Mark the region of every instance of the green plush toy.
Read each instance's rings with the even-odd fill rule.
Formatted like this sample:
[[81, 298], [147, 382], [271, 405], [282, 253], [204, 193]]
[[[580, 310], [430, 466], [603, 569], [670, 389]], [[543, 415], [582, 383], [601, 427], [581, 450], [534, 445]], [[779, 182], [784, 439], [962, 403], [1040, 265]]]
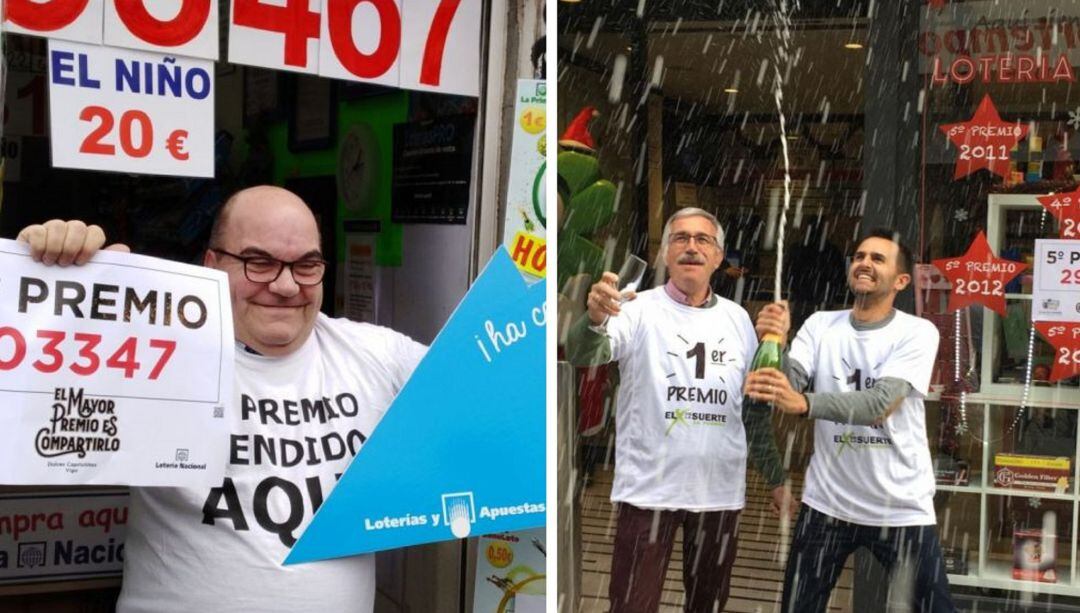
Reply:
[[561, 150], [557, 159], [558, 193], [559, 198], [558, 285], [561, 292], [572, 278], [585, 273], [594, 283], [604, 271], [604, 250], [595, 241], [595, 236], [614, 218], [615, 210], [616, 186], [607, 180], [599, 178], [599, 165], [592, 138], [588, 130], [588, 122], [598, 114], [594, 107], [589, 106], [582, 109], [569, 125], [559, 143]]

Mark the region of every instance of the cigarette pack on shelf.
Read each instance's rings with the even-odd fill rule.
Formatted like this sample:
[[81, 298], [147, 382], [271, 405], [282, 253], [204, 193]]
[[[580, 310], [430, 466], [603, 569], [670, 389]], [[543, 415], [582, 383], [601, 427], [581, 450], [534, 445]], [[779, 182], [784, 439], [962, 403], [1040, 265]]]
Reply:
[[1042, 530], [1019, 529], [1014, 531], [1013, 538], [1013, 548], [1014, 554], [1012, 575], [1014, 579], [1053, 583], [1057, 583], [1056, 564], [1056, 534], [1046, 533]]
[[994, 483], [995, 487], [1056, 492], [1060, 494], [1066, 493], [1070, 489], [1071, 459], [1067, 457], [1058, 457], [1004, 453], [996, 453], [994, 457]]
[[933, 459], [933, 464], [936, 483], [940, 485], [959, 486], [967, 486], [969, 483], [969, 465], [966, 460], [958, 459], [948, 456], [938, 456]]

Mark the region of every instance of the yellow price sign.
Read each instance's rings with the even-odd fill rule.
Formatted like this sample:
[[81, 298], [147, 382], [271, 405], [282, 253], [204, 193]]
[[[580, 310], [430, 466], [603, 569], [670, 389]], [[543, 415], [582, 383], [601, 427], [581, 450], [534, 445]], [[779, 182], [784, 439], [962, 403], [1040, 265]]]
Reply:
[[544, 107], [536, 106], [531, 106], [525, 108], [520, 117], [519, 122], [522, 128], [528, 133], [534, 135], [538, 134], [544, 131], [546, 127], [546, 112]]
[[490, 564], [496, 568], [506, 568], [512, 562], [514, 557], [512, 548], [508, 544], [501, 542], [493, 542], [487, 547], [486, 556]]

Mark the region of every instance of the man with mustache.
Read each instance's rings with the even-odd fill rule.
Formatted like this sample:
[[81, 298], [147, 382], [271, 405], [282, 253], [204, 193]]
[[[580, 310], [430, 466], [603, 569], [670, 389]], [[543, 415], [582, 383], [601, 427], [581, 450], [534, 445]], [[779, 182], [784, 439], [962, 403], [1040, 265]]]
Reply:
[[[320, 313], [325, 267], [316, 220], [307, 205], [293, 193], [271, 185], [241, 190], [223, 205], [214, 223], [203, 264], [228, 273], [236, 344], [234, 398], [224, 413], [231, 430], [226, 473], [221, 485], [210, 489], [131, 487], [131, 510], [125, 545], [123, 585], [117, 608], [119, 612], [221, 612], [322, 611], [371, 613], [375, 604], [375, 556], [363, 555], [285, 567], [280, 564], [355, 454], [369, 436], [426, 351], [426, 347], [390, 329], [327, 317]], [[55, 220], [23, 229], [18, 238], [29, 244], [33, 260], [61, 265], [86, 263], [106, 240], [100, 227]], [[333, 440], [329, 454], [321, 442]]]
[[[814, 450], [806, 477], [803, 501], [786, 566], [782, 612], [824, 612], [831, 592], [850, 553], [864, 546], [894, 575], [902, 573], [911, 580], [892, 584], [912, 586], [914, 593], [890, 594], [889, 602], [910, 602], [914, 611], [954, 612], [938, 537], [933, 502], [935, 483], [926, 432], [924, 403], [939, 342], [938, 330], [928, 321], [894, 309], [895, 297], [911, 282], [912, 254], [892, 230], [873, 230], [858, 244], [848, 270], [848, 284], [856, 299], [851, 310], [819, 312], [809, 317], [792, 343], [785, 360], [786, 374], [774, 369], [762, 369], [746, 376], [746, 397], [773, 405], [782, 412], [814, 419]], [[786, 330], [791, 325], [786, 311], [769, 306], [759, 315], [759, 323]]]
[[[772, 490], [774, 512], [791, 507], [766, 410], [743, 411], [741, 384], [758, 344], [755, 329], [744, 308], [711, 292], [709, 281], [723, 260], [723, 230], [713, 215], [699, 208], [683, 208], [670, 217], [663, 230], [661, 252], [670, 278], [663, 287], [620, 296], [617, 275], [607, 271], [590, 289], [587, 312], [574, 325], [567, 342], [568, 359], [579, 367], [618, 361], [621, 381], [616, 410], [616, 461], [611, 500], [617, 504], [617, 522], [609, 594], [612, 613], [657, 611], [677, 527], [683, 526], [683, 576], [686, 611], [723, 611], [729, 592], [729, 580], [736, 553], [739, 514], [744, 505], [748, 432], [752, 457], [773, 460], [759, 466]], [[759, 448], [772, 445], [771, 454]], [[744, 426], [744, 414], [752, 420]]]

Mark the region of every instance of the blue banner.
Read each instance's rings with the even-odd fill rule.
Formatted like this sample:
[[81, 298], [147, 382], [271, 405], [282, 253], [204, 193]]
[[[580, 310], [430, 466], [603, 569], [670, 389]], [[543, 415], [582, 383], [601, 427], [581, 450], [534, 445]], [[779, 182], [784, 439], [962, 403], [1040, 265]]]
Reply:
[[545, 280], [528, 286], [505, 249], [499, 249], [465, 296], [410, 379], [285, 560], [286, 565], [472, 536], [539, 527], [545, 525]]

